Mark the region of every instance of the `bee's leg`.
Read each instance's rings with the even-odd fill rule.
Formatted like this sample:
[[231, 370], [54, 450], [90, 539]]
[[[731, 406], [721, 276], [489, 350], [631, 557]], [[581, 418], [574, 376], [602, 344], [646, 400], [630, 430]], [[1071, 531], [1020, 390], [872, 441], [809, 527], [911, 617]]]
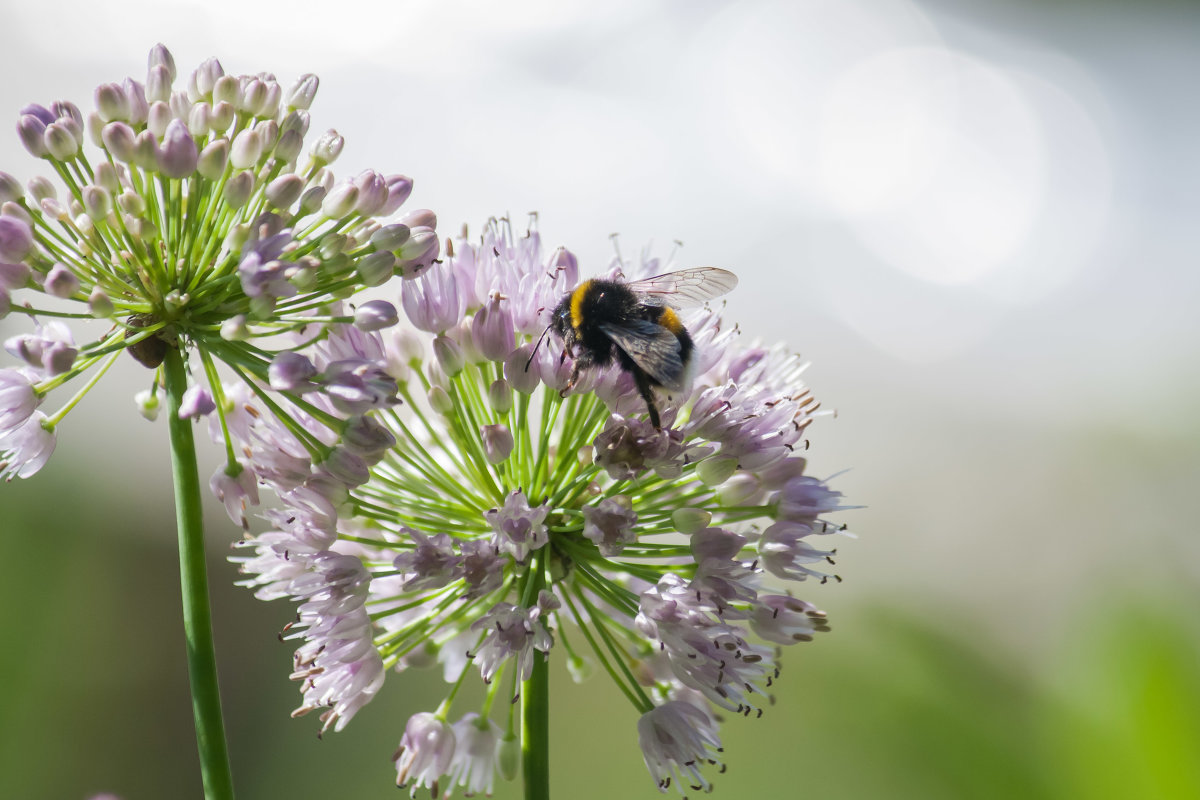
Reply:
[[576, 361], [570, 377], [564, 389], [559, 392], [560, 398], [565, 398], [570, 390], [574, 388], [579, 378], [581, 370], [581, 367], [578, 361]]
[[639, 393], [646, 402], [651, 422], [656, 430], [661, 430], [661, 426], [659, 414], [650, 384], [648, 376], [639, 369], [631, 370], [637, 388]]

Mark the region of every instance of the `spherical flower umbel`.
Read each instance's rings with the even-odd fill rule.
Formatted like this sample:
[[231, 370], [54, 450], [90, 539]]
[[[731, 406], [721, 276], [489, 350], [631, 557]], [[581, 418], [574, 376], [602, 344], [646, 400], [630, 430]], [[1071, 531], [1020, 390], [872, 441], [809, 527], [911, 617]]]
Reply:
[[[285, 635], [300, 642], [295, 664], [303, 698], [297, 714], [319, 711], [324, 729], [338, 730], [378, 692], [386, 674], [438, 664], [453, 687], [443, 702], [409, 721], [397, 759], [398, 782], [408, 788], [487, 790], [516, 737], [515, 704], [493, 700], [515, 697], [543, 654], [579, 664], [584, 646], [630, 702], [647, 767], [660, 788], [710, 788], [706, 770], [721, 749], [714, 708], [754, 718], [769, 704], [768, 689], [780, 674], [779, 649], [828, 630], [823, 613], [788, 587], [811, 578], [825, 584], [833, 550], [810, 542], [845, 530], [825, 517], [845, 506], [825, 482], [807, 475], [804, 435], [817, 406], [799, 378], [805, 364], [781, 347], [746, 346], [717, 309], [705, 308], [683, 318], [696, 345], [694, 382], [684, 391], [660, 399], [662, 430], [651, 425], [630, 375], [616, 368], [586, 370], [571, 387], [572, 359], [552, 336], [536, 346], [554, 306], [582, 279], [577, 259], [563, 248], [546, 255], [536, 230], [516, 237], [507, 221], [492, 220], [478, 241], [447, 241], [444, 259], [400, 286], [403, 323], [386, 331], [334, 325], [303, 362], [280, 356], [271, 380], [308, 408], [284, 427], [258, 397], [243, 396], [229, 427], [246, 462], [284, 507], [266, 515], [270, 528], [241, 542], [243, 581], [263, 599], [292, 598], [301, 611]], [[402, 404], [350, 402], [365, 385], [346, 380], [340, 364], [385, 365]], [[310, 436], [360, 458], [366, 481], [350, 481], [303, 455]], [[473, 673], [487, 685], [483, 705], [449, 714], [461, 700], [457, 688]], [[606, 274], [634, 279], [668, 270], [645, 256], [637, 265], [616, 259]], [[346, 421], [333, 441], [315, 421], [339, 413]], [[223, 496], [242, 500], [235, 485], [225, 482]], [[308, 381], [328, 389], [310, 393]]]
[[[329, 167], [342, 149], [342, 139], [332, 130], [304, 149], [317, 77], [305, 74], [288, 90], [271, 74], [229, 75], [215, 58], [207, 60], [187, 78], [178, 77], [172, 55], [161, 44], [152, 49], [145, 78], [103, 84], [94, 91], [95, 110], [88, 112], [67, 101], [21, 108], [15, 128], [23, 145], [57, 180], [38, 176], [25, 185], [0, 171], [0, 317], [22, 314], [33, 323], [32, 330], [8, 337], [4, 348], [23, 364], [0, 369], [0, 475], [26, 477], [39, 470], [53, 448], [55, 430], [81, 397], [124, 351], [149, 368], [158, 369], [169, 351], [179, 350], [189, 369], [188, 417], [233, 408], [218, 376], [218, 364], [262, 390], [279, 385], [272, 369], [280, 355], [322, 339], [327, 325], [347, 323], [372, 332], [397, 323], [397, 308], [384, 300], [342, 305], [361, 288], [379, 285], [395, 275], [420, 276], [439, 256], [432, 213], [412, 213], [388, 223], [413, 190], [410, 178], [367, 170], [339, 180]], [[313, 461], [329, 460], [347, 406], [361, 411], [394, 401], [394, 382], [360, 361], [329, 363], [326, 373], [300, 376], [288, 361], [283, 392], [328, 391], [351, 397], [317, 422], [330, 427], [331, 434], [304, 444]], [[225, 481], [218, 481], [233, 510], [251, 497], [255, 472], [244, 478], [230, 438]], [[80, 392], [55, 411], [33, 412], [57, 388], [89, 374]], [[150, 408], [163, 382], [157, 379], [141, 408]]]

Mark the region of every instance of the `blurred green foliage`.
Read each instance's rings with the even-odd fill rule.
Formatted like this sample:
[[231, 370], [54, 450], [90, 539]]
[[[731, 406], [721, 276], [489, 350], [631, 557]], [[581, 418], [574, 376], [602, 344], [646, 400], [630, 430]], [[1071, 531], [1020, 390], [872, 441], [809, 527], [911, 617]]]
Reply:
[[[975, 619], [918, 613], [919, 594], [906, 607], [851, 585], [814, 593], [831, 614], [835, 632], [786, 652], [776, 703], [761, 719], [730, 718], [723, 727], [729, 771], [715, 778], [717, 796], [841, 798], [1200, 798], [1200, 628], [1195, 590], [1183, 583], [1115, 596], [1098, 577], [1095, 594], [1046, 657], [1012, 652]], [[35, 481], [1, 488], [0, 596], [5, 646], [0, 652], [0, 797], [24, 800], [81, 799], [104, 790], [128, 799], [200, 797], [178, 610], [173, 522], [170, 507], [97, 490], [54, 465]], [[235, 775], [242, 798], [395, 798], [390, 758], [409, 713], [432, 707], [441, 693], [436, 672], [390, 678], [384, 692], [343, 732], [317, 740], [317, 719], [288, 720], [299, 694], [288, 680], [292, 648], [274, 637], [293, 611], [284, 604], [263, 604], [232, 584], [236, 572], [223, 558], [234, 533], [219, 511], [210, 508], [214, 612]], [[575, 686], [558, 664], [553, 690], [554, 794], [570, 798], [658, 797], [637, 752], [634, 713], [602, 678]], [[517, 786], [503, 785], [497, 797], [519, 797]], [[57, 486], [80, 486], [65, 503]]]

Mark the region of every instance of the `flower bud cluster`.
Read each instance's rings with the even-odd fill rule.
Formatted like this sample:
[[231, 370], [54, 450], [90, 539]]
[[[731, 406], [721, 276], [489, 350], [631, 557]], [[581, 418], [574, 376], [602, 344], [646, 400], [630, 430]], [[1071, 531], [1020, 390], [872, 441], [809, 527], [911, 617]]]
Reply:
[[[447, 241], [444, 260], [400, 283], [401, 323], [376, 332], [371, 311], [329, 332], [310, 359], [282, 353], [271, 366], [271, 385], [307, 401], [312, 421], [326, 414], [346, 421], [335, 439], [321, 438], [316, 425], [286, 430], [252, 397], [236, 420], [246, 462], [284, 507], [267, 515], [272, 529], [245, 540], [239, 560], [249, 586], [265, 599], [288, 597], [299, 604], [300, 618], [287, 635], [302, 639], [296, 662], [304, 699], [299, 713], [320, 708], [325, 728], [340, 729], [377, 691], [385, 673], [438, 665], [456, 687], [475, 669], [487, 688], [483, 705], [452, 726], [447, 715], [458, 694], [409, 720], [397, 758], [398, 784], [413, 789], [456, 785], [479, 792], [504, 768], [503, 742], [516, 741], [513, 719], [497, 730], [489, 712], [499, 692], [519, 693], [538, 653], [562, 653], [578, 675], [592, 661], [618, 683], [639, 714], [638, 733], [648, 769], [658, 783], [710, 787], [701, 770], [720, 749], [714, 708], [757, 717], [780, 670], [779, 650], [828, 630], [823, 612], [779, 585], [815, 578], [824, 584], [834, 550], [814, 547], [813, 539], [845, 530], [825, 517], [844, 508], [838, 492], [810, 474], [798, 451], [817, 406], [799, 379], [804, 364], [778, 347], [744, 346], [716, 308], [683, 317], [696, 345], [694, 384], [662, 401], [662, 430], [650, 425], [630, 375], [617, 367], [591, 370], [570, 386], [574, 360], [554, 335], [539, 343], [554, 306], [583, 279], [576, 257], [562, 247], [546, 254], [536, 229], [517, 237], [507, 221], [491, 221], [478, 241]], [[379, 365], [394, 382], [398, 406], [358, 385], [362, 394], [344, 393], [338, 363], [356, 358]], [[670, 269], [651, 258], [632, 265], [617, 258], [604, 274], [630, 280]], [[347, 460], [337, 468], [305, 455], [304, 432]], [[263, 244], [264, 257], [291, 263], [275, 245]]]
[[[31, 319], [35, 331], [9, 337], [4, 346], [23, 366], [0, 370], [0, 387], [32, 381], [33, 401], [22, 395], [0, 409], [0, 476], [33, 475], [53, 449], [55, 428], [76, 400], [49, 416], [33, 410], [52, 390], [89, 371], [103, 372], [124, 349], [146, 367], [157, 368], [173, 348], [200, 356], [211, 394], [189, 394], [187, 416], [199, 416], [224, 407], [220, 382], [213, 383], [214, 363], [224, 362], [242, 378], [285, 391], [329, 390], [347, 414], [375, 406], [388, 390], [368, 366], [334, 362], [322, 376], [297, 377], [295, 365], [277, 364], [280, 336], [289, 337], [285, 351], [306, 345], [327, 324], [351, 323], [366, 332], [396, 325], [400, 313], [394, 304], [378, 299], [343, 309], [339, 302], [397, 276], [414, 279], [427, 271], [440, 254], [433, 213], [421, 210], [399, 213], [413, 189], [410, 177], [367, 170], [339, 179], [331, 169], [345, 143], [332, 129], [305, 147], [318, 77], [304, 74], [288, 88], [269, 73], [234, 75], [210, 58], [186, 76], [178, 72], [170, 52], [160, 44], [151, 50], [144, 78], [102, 84], [95, 89], [93, 111], [65, 101], [22, 108], [15, 128], [24, 148], [54, 173], [56, 180], [36, 176], [24, 186], [10, 174], [0, 171], [0, 318], [19, 313]], [[220, 484], [222, 496], [247, 495], [232, 456]], [[81, 331], [94, 319], [104, 320], [100, 335], [77, 344], [67, 323]]]

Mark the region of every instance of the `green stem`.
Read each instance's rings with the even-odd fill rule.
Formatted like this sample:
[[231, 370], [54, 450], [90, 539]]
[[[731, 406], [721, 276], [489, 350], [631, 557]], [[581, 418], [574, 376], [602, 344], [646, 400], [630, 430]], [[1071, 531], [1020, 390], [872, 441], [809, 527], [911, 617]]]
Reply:
[[[533, 667], [530, 676], [524, 683], [521, 694], [522, 716], [522, 751], [525, 800], [549, 800], [549, 748], [550, 742], [549, 719], [549, 670], [548, 655], [536, 650], [533, 655]], [[544, 584], [544, 575], [541, 558], [536, 558], [531, 566], [532, 582], [537, 585], [533, 593]]]
[[234, 796], [220, 703], [205, 561], [201, 499], [195, 446], [191, 420], [179, 418], [179, 410], [187, 382], [182, 355], [178, 349], [168, 348], [163, 369], [171, 447], [179, 542], [183, 617], [191, 689], [202, 776], [206, 800], [231, 800]]

